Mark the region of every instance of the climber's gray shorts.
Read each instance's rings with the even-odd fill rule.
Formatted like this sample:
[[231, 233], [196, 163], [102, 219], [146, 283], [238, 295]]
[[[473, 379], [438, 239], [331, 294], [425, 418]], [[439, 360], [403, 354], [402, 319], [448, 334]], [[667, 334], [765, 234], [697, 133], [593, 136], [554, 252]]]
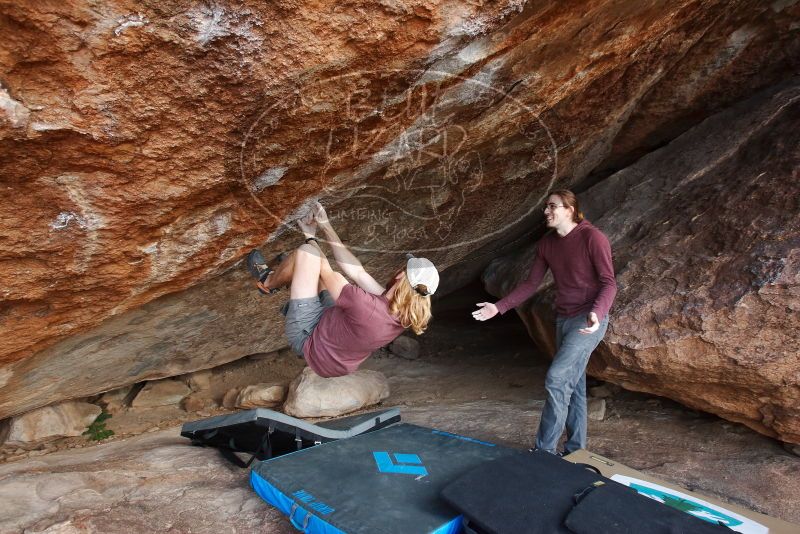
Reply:
[[303, 356], [303, 347], [307, 339], [311, 334], [321, 318], [323, 313], [326, 309], [335, 305], [335, 301], [327, 290], [323, 290], [315, 297], [291, 299], [284, 305], [282, 312], [285, 317], [285, 334], [290, 346], [298, 355]]

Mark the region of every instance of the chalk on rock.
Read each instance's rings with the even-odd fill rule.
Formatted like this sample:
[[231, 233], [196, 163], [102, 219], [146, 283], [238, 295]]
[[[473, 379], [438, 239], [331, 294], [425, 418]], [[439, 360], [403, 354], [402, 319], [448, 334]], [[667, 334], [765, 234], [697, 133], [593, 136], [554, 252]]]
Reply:
[[332, 417], [342, 415], [378, 403], [389, 396], [389, 386], [386, 377], [380, 372], [369, 370], [360, 370], [350, 375], [333, 378], [321, 378], [309, 368], [305, 368], [301, 374], [292, 382], [284, 408], [286, 414], [296, 417]]

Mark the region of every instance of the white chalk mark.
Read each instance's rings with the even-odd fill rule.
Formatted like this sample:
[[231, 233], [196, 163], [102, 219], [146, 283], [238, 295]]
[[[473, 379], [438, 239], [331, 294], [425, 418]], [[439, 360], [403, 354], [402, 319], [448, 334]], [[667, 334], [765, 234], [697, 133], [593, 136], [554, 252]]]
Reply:
[[114, 34], [118, 36], [129, 28], [141, 27], [149, 23], [149, 20], [140, 13], [128, 15], [118, 20], [118, 26], [114, 30]]
[[79, 176], [71, 175], [63, 175], [56, 178], [56, 183], [64, 185], [71, 202], [78, 208], [78, 212], [68, 211], [61, 212], [50, 225], [51, 230], [63, 230], [69, 227], [73, 222], [86, 233], [85, 245], [80, 247], [81, 257], [76, 259], [75, 271], [84, 272], [89, 266], [92, 256], [96, 254], [101, 247], [97, 231], [106, 225], [105, 219], [95, 211], [90, 200], [85, 193]]
[[10, 124], [12, 128], [24, 128], [28, 122], [30, 114], [30, 110], [20, 102], [12, 98], [4, 87], [0, 86], [0, 109], [5, 117], [4, 117]]
[[84, 229], [88, 226], [85, 220], [74, 212], [61, 212], [50, 225], [51, 229], [56, 230], [63, 230], [69, 226], [70, 222], [74, 221], [80, 228]]
[[288, 169], [288, 167], [283, 166], [281, 167], [276, 167], [269, 169], [258, 177], [254, 182], [252, 188], [253, 192], [258, 193], [267, 187], [277, 184], [284, 175]]

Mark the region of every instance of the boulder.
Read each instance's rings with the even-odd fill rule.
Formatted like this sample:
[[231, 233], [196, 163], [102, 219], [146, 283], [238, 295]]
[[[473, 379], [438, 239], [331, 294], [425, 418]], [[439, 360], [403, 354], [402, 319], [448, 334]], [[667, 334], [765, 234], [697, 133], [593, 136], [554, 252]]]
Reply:
[[605, 419], [606, 407], [606, 403], [605, 399], [601, 398], [589, 398], [587, 404], [587, 414], [589, 420], [598, 421], [602, 421]]
[[282, 403], [286, 396], [287, 389], [285, 385], [281, 384], [257, 384], [247, 386], [240, 391], [235, 401], [236, 407], [246, 409], [261, 407], [273, 407]]
[[148, 382], [132, 402], [131, 406], [134, 408], [144, 408], [174, 405], [179, 405], [183, 399], [191, 393], [191, 389], [181, 381], [172, 379], [163, 380]]
[[65, 437], [80, 436], [102, 411], [100, 407], [93, 404], [77, 401], [69, 401], [60, 404], [44, 407], [25, 414], [12, 419], [7, 439], [5, 445], [10, 446], [26, 447]]
[[309, 368], [305, 368], [299, 376], [292, 382], [283, 411], [289, 415], [302, 418], [323, 417], [334, 417], [358, 410], [378, 403], [389, 396], [389, 386], [386, 377], [380, 372], [369, 370], [360, 370], [350, 375], [333, 378], [321, 378]]
[[224, 394], [222, 401], [222, 406], [227, 409], [236, 409], [236, 401], [240, 392], [245, 386], [237, 386], [230, 389]]
[[211, 379], [213, 375], [212, 370], [207, 369], [191, 373], [183, 377], [186, 383], [190, 388], [194, 392], [206, 391], [211, 389]]
[[127, 386], [122, 388], [121, 388], [104, 393], [98, 401], [103, 407], [105, 411], [112, 414], [116, 414], [127, 406], [131, 399], [128, 398], [132, 395], [133, 386]]
[[182, 404], [183, 409], [188, 412], [205, 412], [218, 406], [216, 402], [202, 393], [192, 393], [183, 399]]
[[291, 534], [295, 531], [280, 511], [266, 504], [248, 485], [246, 470], [232, 469], [214, 448], [189, 447], [186, 439], [180, 437], [180, 426], [151, 432], [97, 447], [86, 447], [0, 464], [0, 533], [35, 532], [53, 534], [73, 534], [91, 532], [156, 532], [167, 527], [176, 532], [198, 534], [260, 532]]
[[62, 2], [9, 2], [3, 9], [0, 104], [0, 171], [5, 189], [0, 215], [5, 230], [0, 241], [0, 279], [4, 280], [0, 326], [0, 419], [70, 398], [84, 397], [147, 380], [185, 374], [284, 346], [278, 300], [260, 297], [239, 262], [254, 245], [284, 251], [299, 241], [289, 226], [309, 199], [322, 197], [340, 234], [357, 247], [370, 272], [383, 279], [396, 270], [401, 252], [422, 249], [442, 268], [457, 266], [448, 279], [469, 280], [495, 256], [492, 251], [528, 230], [544, 192], [552, 185], [581, 185], [593, 170], [591, 183], [665, 143], [709, 115], [796, 71], [800, 47], [796, 29], [800, 4], [791, 2], [590, 2], [364, 2], [354, 6], [325, 1], [290, 10], [274, 3], [194, 5], [166, 2], [163, 8], [111, 0], [103, 3], [69, 0]]
[[[631, 389], [671, 398], [694, 409], [710, 412], [786, 442], [800, 443], [800, 358], [800, 331], [794, 326], [800, 313], [800, 187], [800, 131], [797, 127], [800, 110], [800, 83], [796, 80], [779, 85], [711, 118], [664, 147], [580, 195], [589, 219], [608, 235], [611, 242], [619, 291], [612, 310], [609, 331], [589, 363], [589, 374]], [[553, 293], [546, 289], [517, 310], [540, 348], [547, 351], [552, 348], [551, 312], [547, 309]], [[487, 288], [496, 294], [505, 294], [526, 274], [533, 252], [531, 248], [496, 262], [486, 271]]]
[[401, 335], [389, 344], [388, 348], [391, 353], [395, 355], [406, 359], [413, 360], [417, 359], [419, 357], [420, 349], [419, 341], [407, 335]]

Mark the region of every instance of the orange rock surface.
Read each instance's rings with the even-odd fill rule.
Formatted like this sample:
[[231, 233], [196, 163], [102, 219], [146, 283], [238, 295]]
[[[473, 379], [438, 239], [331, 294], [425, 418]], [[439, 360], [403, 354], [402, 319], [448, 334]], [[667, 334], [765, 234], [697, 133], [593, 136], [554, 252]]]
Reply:
[[796, 26], [800, 5], [788, 3], [679, 1], [659, 4], [623, 1], [561, 2], [408, 1], [187, 3], [83, 2], [10, 2], [0, 0], [0, 224], [0, 385], [0, 418], [139, 381], [205, 368], [283, 345], [276, 304], [257, 299], [236, 264], [253, 245], [281, 251], [298, 242], [289, 225], [309, 199], [320, 197], [329, 207], [334, 223], [376, 274], [389, 275], [408, 250], [426, 254], [445, 268], [531, 224], [537, 203], [551, 184], [576, 185], [592, 173], [593, 181], [629, 163], [715, 112], [796, 71], [799, 46]]

